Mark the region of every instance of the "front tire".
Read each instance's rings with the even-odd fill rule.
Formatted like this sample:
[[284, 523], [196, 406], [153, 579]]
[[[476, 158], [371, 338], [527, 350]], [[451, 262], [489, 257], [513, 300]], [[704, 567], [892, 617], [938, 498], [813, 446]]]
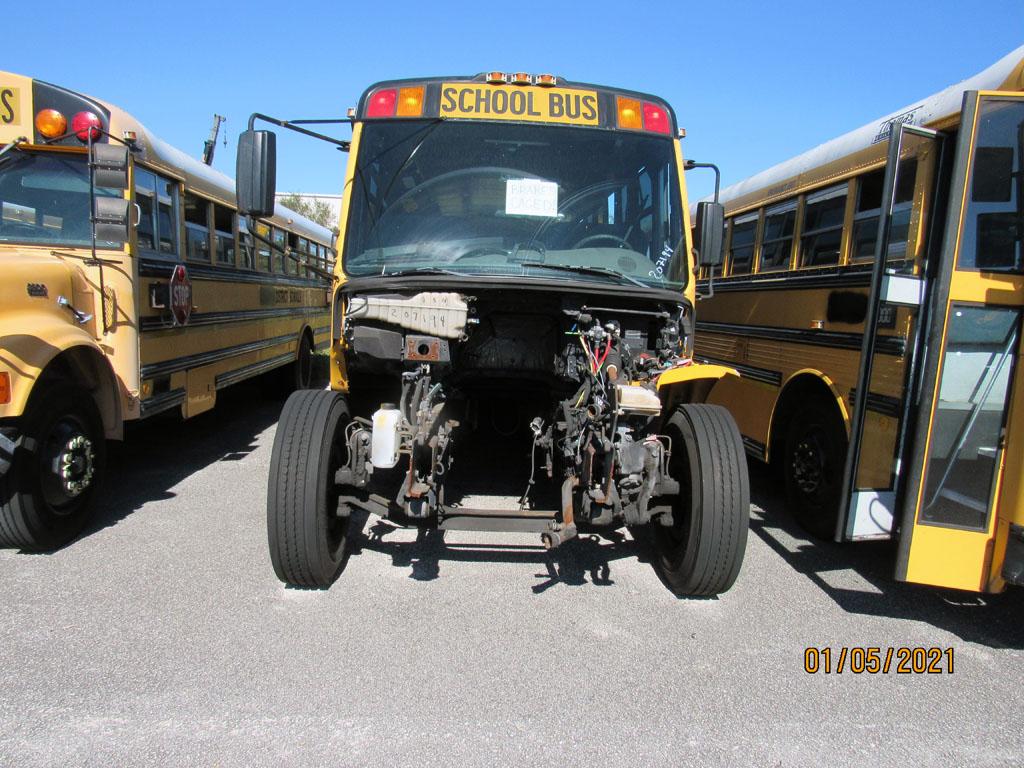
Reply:
[[303, 390], [292, 394], [286, 402], [278, 425], [271, 459], [267, 506], [268, 543], [274, 571], [281, 582], [300, 587], [326, 588], [334, 581], [344, 565], [348, 538], [348, 518], [337, 516], [339, 491], [335, 481], [336, 472], [346, 463], [345, 430], [350, 421], [347, 403], [341, 395], [332, 391]]
[[20, 444], [15, 452], [10, 469], [0, 480], [0, 547], [16, 547], [30, 551], [46, 551], [62, 546], [72, 540], [84, 527], [91, 515], [105, 468], [105, 440], [100, 416], [90, 395], [81, 389], [65, 382], [41, 386], [32, 396], [20, 421]]
[[291, 365], [289, 381], [290, 386], [293, 391], [306, 390], [312, 388], [314, 363], [313, 354], [314, 349], [309, 334], [303, 332], [300, 338], [295, 361]]
[[657, 526], [656, 531], [658, 554], [656, 567], [669, 588], [678, 596], [708, 596], [720, 594], [731, 588], [740, 571], [745, 551], [749, 521], [749, 479], [742, 441], [734, 421], [727, 410], [719, 406], [701, 404], [681, 405], [669, 418], [664, 432], [672, 439], [669, 469], [671, 476], [680, 483], [680, 491], [672, 505], [673, 525], [669, 527]]

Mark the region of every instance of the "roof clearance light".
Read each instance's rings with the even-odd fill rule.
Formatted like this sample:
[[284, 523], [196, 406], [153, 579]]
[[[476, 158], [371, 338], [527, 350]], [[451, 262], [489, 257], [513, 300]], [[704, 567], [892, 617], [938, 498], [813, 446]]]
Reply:
[[518, 72], [510, 75], [510, 83], [517, 85], [531, 85], [533, 82], [533, 77], [528, 73]]
[[98, 116], [92, 112], [88, 111], [83, 111], [75, 114], [72, 119], [72, 130], [80, 141], [84, 143], [88, 141], [91, 135], [93, 142], [101, 137], [102, 122]]
[[397, 112], [397, 116], [402, 117], [418, 117], [422, 115], [424, 98], [424, 89], [421, 85], [420, 87], [413, 87], [401, 88], [398, 93]]
[[487, 83], [492, 84], [502, 84], [507, 82], [507, 76], [501, 72], [493, 71], [487, 73], [486, 78]]
[[623, 129], [642, 130], [640, 101], [638, 100], [619, 96], [617, 100], [618, 127]]
[[557, 85], [557, 77], [550, 74], [540, 74], [536, 76], [536, 84], [540, 86], [552, 87]]
[[383, 89], [376, 92], [371, 96], [367, 109], [367, 117], [374, 118], [391, 117], [395, 116], [397, 97], [397, 89]]
[[63, 135], [67, 132], [67, 121], [64, 115], [55, 109], [44, 109], [39, 111], [35, 117], [35, 126], [37, 131], [43, 136], [50, 139]]
[[670, 134], [670, 123], [666, 109], [659, 105], [647, 102], [643, 102], [642, 108], [643, 114], [643, 125], [646, 130], [659, 133]]

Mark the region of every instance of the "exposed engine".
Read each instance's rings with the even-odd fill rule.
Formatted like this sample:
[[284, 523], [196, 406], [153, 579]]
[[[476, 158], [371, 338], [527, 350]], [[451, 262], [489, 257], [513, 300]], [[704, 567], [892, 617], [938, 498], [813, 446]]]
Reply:
[[442, 520], [457, 513], [445, 501], [445, 483], [452, 474], [456, 444], [474, 434], [484, 419], [497, 439], [521, 439], [529, 446], [524, 487], [517, 511], [536, 509], [543, 484], [559, 502], [541, 536], [546, 546], [555, 546], [577, 534], [577, 523], [599, 526], [658, 522], [671, 526], [671, 510], [658, 498], [677, 494], [680, 486], [668, 474], [669, 440], [657, 432], [663, 408], [655, 384], [665, 370], [689, 363], [693, 313], [685, 303], [650, 301], [649, 306], [605, 296], [551, 292], [489, 289], [470, 295], [434, 292], [343, 295], [335, 332], [346, 340], [348, 375], [356, 382], [353, 393], [372, 393], [377, 399], [354, 418], [347, 432], [348, 459], [336, 480], [347, 489], [343, 500], [385, 516]]

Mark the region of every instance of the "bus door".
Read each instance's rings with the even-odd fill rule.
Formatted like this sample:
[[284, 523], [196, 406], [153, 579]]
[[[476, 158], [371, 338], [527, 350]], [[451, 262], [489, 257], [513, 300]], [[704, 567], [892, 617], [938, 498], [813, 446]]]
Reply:
[[889, 538], [893, 533], [908, 431], [915, 415], [915, 392], [920, 381], [920, 366], [926, 341], [921, 331], [926, 326], [937, 265], [937, 219], [932, 210], [944, 200], [946, 186], [939, 181], [948, 176], [943, 160], [946, 137], [938, 132], [904, 124], [892, 125], [877, 228], [872, 274], [857, 382], [851, 393], [851, 426], [835, 540], [839, 541]]
[[1018, 375], [1024, 283], [1024, 94], [968, 92], [965, 97], [940, 265], [934, 291], [934, 309], [927, 334], [932, 342], [923, 370], [919, 415], [909, 446], [909, 477], [902, 500], [902, 522], [896, 578], [907, 581], [977, 591], [1000, 591], [1006, 581], [1020, 583], [1020, 542], [1024, 536], [1024, 493], [1021, 474], [1024, 463], [1024, 390]]

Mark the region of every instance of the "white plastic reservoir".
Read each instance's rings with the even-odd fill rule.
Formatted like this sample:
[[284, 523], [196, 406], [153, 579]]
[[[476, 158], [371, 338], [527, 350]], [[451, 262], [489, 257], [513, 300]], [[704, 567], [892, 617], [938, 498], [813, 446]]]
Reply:
[[399, 434], [400, 412], [394, 404], [385, 403], [372, 415], [371, 456], [372, 465], [376, 468], [392, 468], [397, 464], [399, 455]]

